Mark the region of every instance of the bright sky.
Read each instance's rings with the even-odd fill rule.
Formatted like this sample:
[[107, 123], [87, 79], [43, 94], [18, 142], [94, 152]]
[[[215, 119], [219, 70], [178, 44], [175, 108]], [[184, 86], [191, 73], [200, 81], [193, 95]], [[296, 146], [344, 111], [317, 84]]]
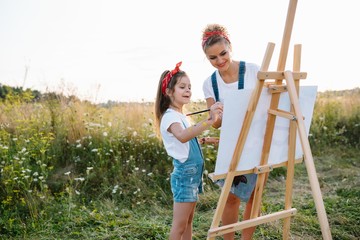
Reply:
[[[289, 0], [242, 0], [238, 1], [222, 0], [157, 0], [153, 1], [145, 0], [122, 1], [118, 0], [0, 0], [0, 83], [43, 91], [61, 91], [65, 94], [74, 94], [81, 98], [95, 102], [118, 101], [153, 101], [160, 76], [164, 70], [173, 68], [177, 62], [183, 61], [182, 69], [188, 73], [192, 82], [193, 95], [192, 100], [203, 99], [202, 83], [214, 70], [201, 50], [201, 32], [208, 23], [219, 23], [227, 26], [233, 46], [233, 59], [261, 64], [268, 41], [276, 44], [274, 53], [269, 70], [276, 71]], [[302, 44], [302, 60], [301, 69], [309, 74], [307, 78], [301, 82], [305, 85], [318, 85], [318, 91], [350, 89], [360, 86], [360, 80], [357, 74], [360, 52], [360, 37], [358, 32], [360, 20], [358, 0], [298, 0], [286, 70], [292, 70], [292, 54], [294, 44]]]

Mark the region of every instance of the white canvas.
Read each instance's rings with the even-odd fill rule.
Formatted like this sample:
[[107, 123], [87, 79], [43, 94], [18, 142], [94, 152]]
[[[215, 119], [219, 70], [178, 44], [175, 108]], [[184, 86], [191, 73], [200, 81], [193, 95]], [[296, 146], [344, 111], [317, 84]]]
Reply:
[[[243, 123], [249, 101], [253, 90], [236, 90], [229, 92], [224, 101], [224, 108], [222, 125], [220, 135], [220, 139], [215, 171], [215, 175], [227, 173]], [[260, 164], [260, 160], [268, 113], [267, 112], [269, 108], [271, 99], [271, 95], [265, 87], [261, 94], [245, 144], [237, 169], [238, 171], [252, 169]], [[283, 118], [277, 116], [274, 130], [268, 163], [273, 164], [281, 163], [287, 161], [288, 147], [288, 132], [290, 119]], [[310, 127], [317, 91], [317, 86], [302, 86], [300, 89], [300, 94], [299, 98], [301, 110], [304, 117], [305, 126], [308, 134]], [[290, 100], [287, 92], [281, 94], [278, 108], [285, 111], [290, 111]], [[303, 156], [300, 140], [297, 132], [296, 151], [295, 159]]]

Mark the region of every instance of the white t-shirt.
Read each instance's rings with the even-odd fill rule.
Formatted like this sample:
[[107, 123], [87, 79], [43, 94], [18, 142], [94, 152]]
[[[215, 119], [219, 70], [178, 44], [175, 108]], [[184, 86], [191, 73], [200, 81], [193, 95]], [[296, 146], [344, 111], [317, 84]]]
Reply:
[[163, 143], [168, 155], [178, 160], [183, 163], [188, 159], [190, 149], [189, 145], [189, 141], [185, 143], [182, 143], [171, 133], [168, 130], [171, 124], [175, 123], [179, 123], [183, 129], [190, 126], [186, 118], [186, 116], [174, 110], [169, 108], [164, 114], [161, 120], [160, 126], [160, 130], [162, 137]]
[[[245, 65], [246, 69], [244, 77], [244, 89], [251, 89], [255, 88], [257, 79], [257, 73], [260, 69], [258, 65], [251, 63], [247, 63], [246, 61]], [[219, 96], [219, 101], [223, 103], [224, 103], [224, 97], [228, 95], [227, 92], [230, 91], [237, 90], [238, 88], [238, 81], [237, 81], [233, 83], [225, 83], [224, 81], [220, 75], [218, 70], [216, 70], [216, 76], [218, 88]], [[211, 75], [204, 81], [203, 86], [203, 91], [205, 99], [210, 98], [216, 99], [215, 96], [212, 85]]]

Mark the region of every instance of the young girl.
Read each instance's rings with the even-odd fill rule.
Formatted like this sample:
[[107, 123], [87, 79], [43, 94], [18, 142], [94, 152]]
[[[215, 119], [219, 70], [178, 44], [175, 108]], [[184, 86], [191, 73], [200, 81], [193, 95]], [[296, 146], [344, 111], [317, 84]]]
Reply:
[[196, 203], [198, 199], [198, 193], [202, 193], [202, 178], [204, 163], [202, 152], [196, 137], [211, 126], [222, 114], [222, 104], [214, 104], [210, 110], [210, 118], [202, 121], [192, 126], [188, 122], [183, 112], [183, 106], [189, 103], [192, 94], [190, 80], [184, 71], [180, 70], [181, 62], [179, 62], [173, 71], [165, 70], [161, 76], [158, 87], [155, 103], [155, 113], [157, 130], [161, 133], [161, 137], [167, 153], [173, 158], [173, 170], [171, 174], [171, 187], [174, 202], [173, 207], [173, 221], [169, 239], [174, 240], [188, 240], [192, 239], [192, 224], [194, 213]]

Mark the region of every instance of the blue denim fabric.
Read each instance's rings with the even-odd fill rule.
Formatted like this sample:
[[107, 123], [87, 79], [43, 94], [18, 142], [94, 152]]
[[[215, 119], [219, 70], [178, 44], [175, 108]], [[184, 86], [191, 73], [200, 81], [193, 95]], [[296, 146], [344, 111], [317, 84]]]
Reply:
[[[248, 201], [253, 191], [256, 184], [257, 178], [257, 174], [256, 174], [250, 173], [252, 174], [245, 174], [242, 176], [246, 177], [246, 183], [242, 182], [241, 182], [235, 186], [233, 182], [230, 191], [232, 193], [238, 197], [241, 201], [246, 202]], [[224, 179], [223, 179], [216, 181], [216, 184], [223, 188], [225, 181]]]
[[204, 162], [201, 149], [198, 143], [197, 138], [193, 138], [189, 143], [190, 148], [189, 155], [188, 159], [183, 163], [173, 158], [173, 164], [174, 168], [171, 174], [171, 188], [173, 195], [174, 202], [196, 202], [198, 199], [198, 194], [203, 192], [202, 179], [203, 174]]

